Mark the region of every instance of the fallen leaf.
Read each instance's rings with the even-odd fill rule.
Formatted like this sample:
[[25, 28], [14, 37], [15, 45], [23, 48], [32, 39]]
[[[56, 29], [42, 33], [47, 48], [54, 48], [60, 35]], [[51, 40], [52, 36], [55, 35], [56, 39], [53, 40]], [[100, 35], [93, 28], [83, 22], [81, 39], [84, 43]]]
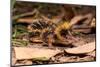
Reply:
[[12, 65], [15, 65], [17, 61], [17, 59], [15, 57], [15, 53], [16, 52], [12, 51], [12, 60], [11, 58], [12, 62]]
[[[21, 63], [23, 65], [32, 65], [32, 60], [21, 60], [20, 59], [19, 64]], [[18, 66], [18, 63], [17, 64]]]
[[73, 45], [77, 47], [80, 46], [84, 45], [86, 42], [82, 40], [78, 40], [78, 41], [73, 43]]
[[21, 18], [17, 20], [17, 22], [24, 23], [32, 23], [33, 21], [33, 19], [31, 18]]
[[61, 63], [70, 62], [78, 62], [75, 60], [79, 59], [75, 56], [69, 56], [71, 57], [67, 56], [65, 56], [60, 58], [57, 60]]
[[91, 56], [96, 57], [96, 52], [94, 51], [87, 54], [87, 55]]
[[25, 23], [30, 24], [36, 22], [40, 21], [38, 20], [40, 19], [35, 19], [31, 17], [27, 17], [29, 18], [21, 18], [16, 21], [19, 23]]
[[77, 32], [86, 33], [90, 33], [91, 31], [91, 29], [73, 29], [73, 32]]
[[94, 49], [95, 51], [95, 42], [93, 42], [80, 46], [76, 47], [67, 49], [65, 49], [66, 52], [72, 54], [85, 54], [93, 51]]
[[17, 60], [16, 58], [12, 58], [12, 65], [15, 65]]
[[30, 38], [30, 40], [34, 43], [43, 43], [43, 41], [39, 38]]
[[43, 61], [46, 60], [50, 59], [52, 57], [61, 52], [60, 50], [56, 49], [55, 50], [51, 49], [47, 49], [41, 48], [42, 49], [38, 48], [34, 48], [24, 47], [14, 47], [16, 58], [18, 60], [27, 59], [40, 60], [42, 61], [43, 59]]
[[61, 57], [60, 59], [59, 57], [59, 62], [64, 63], [65, 62], [69, 62], [67, 61], [72, 60], [68, 57]]
[[90, 56], [86, 56], [82, 58], [81, 59], [80, 57], [78, 62], [83, 62], [88, 61], [89, 62], [90, 61], [94, 61], [95, 59], [95, 58]]

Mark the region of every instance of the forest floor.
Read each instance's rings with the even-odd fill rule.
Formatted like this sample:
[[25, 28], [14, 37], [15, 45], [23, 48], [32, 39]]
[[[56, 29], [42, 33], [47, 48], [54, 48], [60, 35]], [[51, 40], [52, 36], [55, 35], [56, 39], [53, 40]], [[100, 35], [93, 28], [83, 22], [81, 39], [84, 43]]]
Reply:
[[75, 62], [80, 62], [95, 61], [96, 59], [96, 21], [95, 6], [79, 5], [61, 4], [42, 3], [30, 2], [25, 2], [17, 1], [17, 3], [16, 1], [12, 10], [12, 66], [23, 65], [31, 65], [50, 64], [56, 64], [60, 63], [60, 64], [64, 63]]

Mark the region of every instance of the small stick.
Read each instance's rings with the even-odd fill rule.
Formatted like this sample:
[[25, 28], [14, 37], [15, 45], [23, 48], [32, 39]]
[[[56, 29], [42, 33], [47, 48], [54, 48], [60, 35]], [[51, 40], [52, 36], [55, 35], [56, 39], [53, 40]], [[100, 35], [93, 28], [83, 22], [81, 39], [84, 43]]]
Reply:
[[72, 19], [70, 22], [70, 26], [72, 26], [76, 24], [81, 20], [82, 20], [86, 18], [87, 20], [83, 23], [85, 23], [85, 25], [89, 24], [92, 19], [92, 17], [93, 17], [91, 13], [85, 15], [84, 16], [80, 15], [78, 15], [73, 18]]
[[32, 15], [38, 11], [35, 9], [31, 12], [29, 12], [18, 15], [12, 17], [13, 20], [17, 20], [19, 18]]

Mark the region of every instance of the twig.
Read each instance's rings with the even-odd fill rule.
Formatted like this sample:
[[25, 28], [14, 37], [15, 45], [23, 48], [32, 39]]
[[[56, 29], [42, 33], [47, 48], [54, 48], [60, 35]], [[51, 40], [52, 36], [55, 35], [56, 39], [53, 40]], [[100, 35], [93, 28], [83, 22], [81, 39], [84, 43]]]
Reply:
[[84, 15], [85, 16], [79, 15], [78, 15], [73, 18], [72, 19], [70, 22], [70, 26], [72, 26], [78, 23], [80, 23], [78, 22], [84, 19], [85, 19], [87, 20], [82, 23], [86, 25], [91, 23], [89, 22], [91, 21], [93, 17], [91, 13], [88, 14]]
[[17, 23], [25, 23], [30, 24], [36, 22], [37, 22], [42, 19], [38, 19], [28, 18], [21, 18], [17, 20]]
[[19, 18], [32, 15], [36, 13], [38, 11], [35, 9], [31, 12], [29, 12], [18, 15], [12, 17], [13, 20], [17, 20]]

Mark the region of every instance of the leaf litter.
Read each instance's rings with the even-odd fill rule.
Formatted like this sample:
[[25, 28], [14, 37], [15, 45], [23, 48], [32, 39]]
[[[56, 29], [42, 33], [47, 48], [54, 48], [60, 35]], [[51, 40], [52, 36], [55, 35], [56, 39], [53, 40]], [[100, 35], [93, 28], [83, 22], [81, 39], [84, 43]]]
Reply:
[[95, 6], [76, 5], [71, 5], [63, 4], [65, 5], [60, 4], [36, 3], [33, 4], [33, 2], [26, 2], [16, 1], [12, 9], [12, 42], [12, 64], [13, 66], [20, 65], [28, 65], [47, 64], [61, 63], [74, 62], [93, 61], [97, 60], [96, 59], [96, 45], [95, 41], [96, 37], [96, 15]]

